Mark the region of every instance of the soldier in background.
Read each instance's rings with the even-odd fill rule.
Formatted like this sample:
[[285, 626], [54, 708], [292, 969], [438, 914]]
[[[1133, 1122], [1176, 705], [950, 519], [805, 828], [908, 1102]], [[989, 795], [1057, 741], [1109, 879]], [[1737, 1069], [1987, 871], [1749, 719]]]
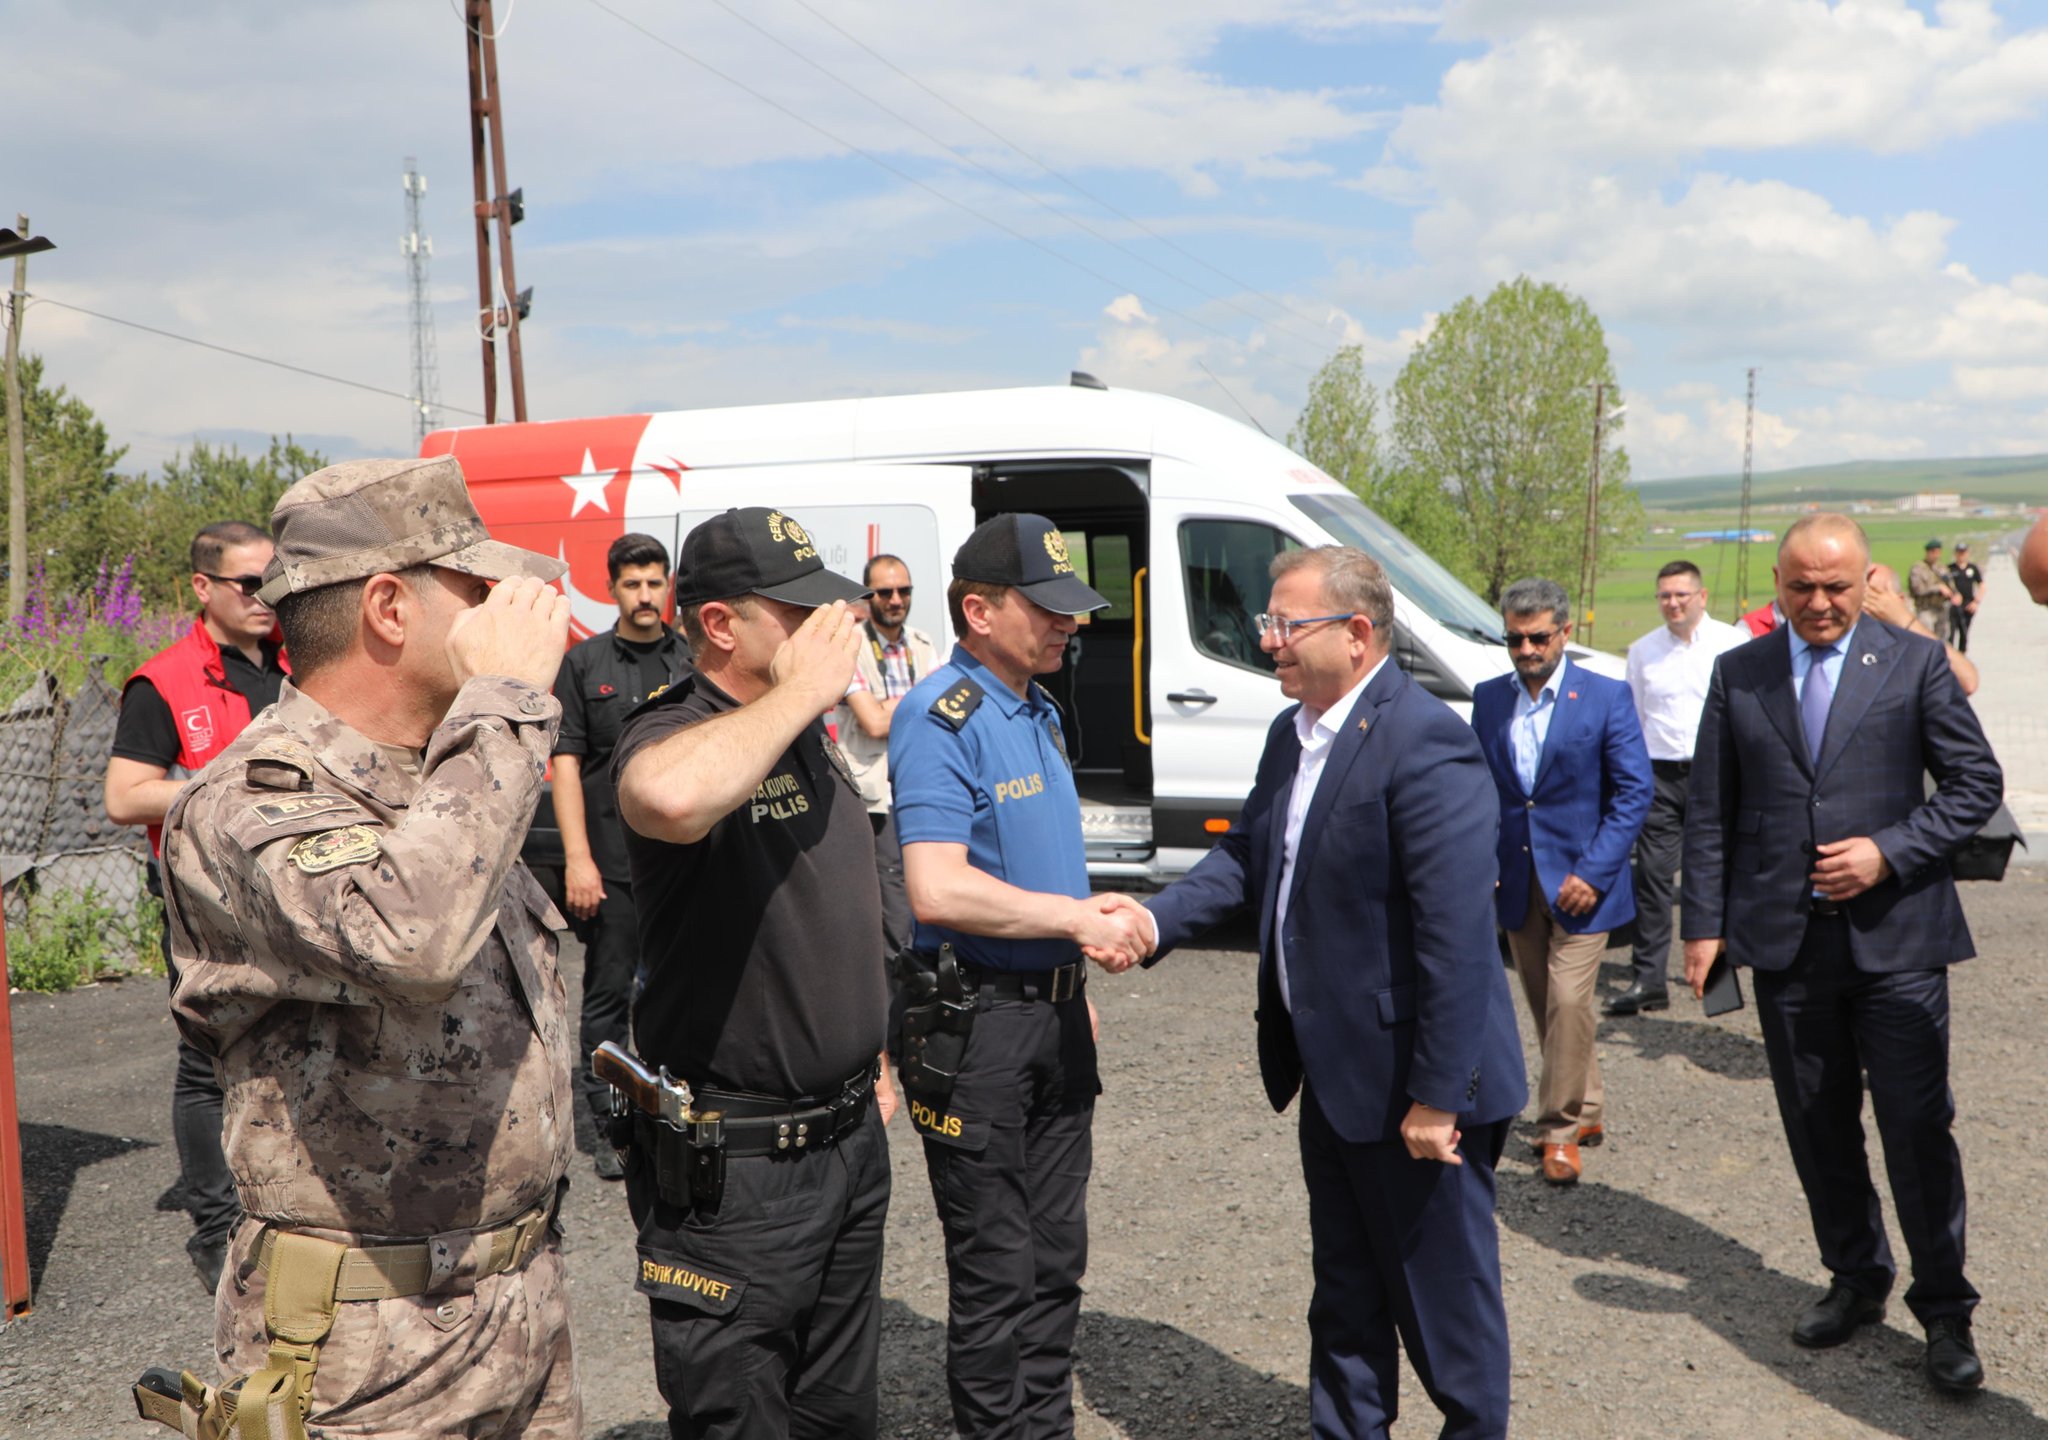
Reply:
[[260, 1405], [271, 1436], [330, 1426], [374, 1436], [577, 1437], [581, 1428], [556, 1210], [572, 1145], [569, 1035], [553, 934], [564, 922], [518, 859], [560, 713], [549, 691], [567, 642], [568, 602], [543, 584], [565, 566], [488, 539], [453, 458], [338, 464], [295, 483], [272, 514], [278, 548], [257, 598], [277, 609], [297, 672], [280, 696], [170, 807], [163, 843], [169, 925], [180, 976], [172, 1007], [183, 1035], [215, 1060], [227, 1089], [226, 1156], [243, 1209], [216, 1302], [219, 1363], [238, 1388], [238, 1423]]
[[604, 1040], [626, 1043], [640, 946], [623, 828], [610, 766], [625, 717], [644, 699], [665, 689], [689, 670], [685, 642], [664, 621], [671, 581], [668, 552], [654, 536], [630, 532], [612, 543], [607, 554], [609, 589], [620, 610], [617, 625], [576, 645], [569, 652], [554, 690], [562, 705], [562, 723], [554, 748], [552, 798], [564, 851], [563, 902], [584, 952], [576, 1086], [596, 1124], [595, 1170], [601, 1179], [621, 1180], [625, 1170], [618, 1152], [603, 1140], [609, 1120], [609, 1088], [590, 1073], [590, 1056]]
[[1922, 560], [1911, 567], [1907, 579], [1907, 586], [1917, 617], [1928, 633], [1940, 641], [1947, 642], [1949, 608], [1957, 602], [1957, 594], [1948, 582], [1946, 571], [1940, 564], [1942, 544], [1938, 538], [1930, 538], [1926, 543]]

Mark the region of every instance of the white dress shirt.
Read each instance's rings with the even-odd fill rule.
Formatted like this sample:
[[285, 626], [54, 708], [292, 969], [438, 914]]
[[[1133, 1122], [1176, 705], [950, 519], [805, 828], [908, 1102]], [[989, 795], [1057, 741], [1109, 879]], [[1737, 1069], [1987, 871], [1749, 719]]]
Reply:
[[1291, 1012], [1291, 997], [1284, 944], [1284, 929], [1294, 868], [1305, 820], [1331, 749], [1363, 692], [1387, 662], [1385, 656], [1357, 684], [1326, 711], [1316, 712], [1303, 705], [1296, 713], [1294, 722], [1301, 750], [1283, 833], [1283, 858], [1274, 923], [1274, 938], [1278, 983], [1283, 1002]]
[[1651, 760], [1689, 762], [1693, 759], [1698, 731], [1710, 685], [1715, 658], [1752, 638], [1746, 628], [1701, 616], [1689, 641], [1679, 639], [1667, 625], [1660, 625], [1630, 645], [1627, 655], [1627, 678]]
[[1515, 676], [1515, 703], [1510, 730], [1510, 742], [1514, 764], [1525, 795], [1533, 793], [1544, 745], [1570, 663], [1567, 657], [1561, 657], [1558, 666], [1533, 700], [1519, 674]]

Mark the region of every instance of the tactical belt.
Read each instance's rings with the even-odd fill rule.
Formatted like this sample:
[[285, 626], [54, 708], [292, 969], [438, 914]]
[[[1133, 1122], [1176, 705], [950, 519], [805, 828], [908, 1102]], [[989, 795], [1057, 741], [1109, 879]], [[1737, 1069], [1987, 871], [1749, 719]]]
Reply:
[[[838, 1095], [828, 1100], [806, 1098], [791, 1100], [693, 1087], [695, 1113], [708, 1119], [715, 1116], [726, 1155], [738, 1157], [804, 1152], [828, 1147], [859, 1127], [873, 1098], [874, 1070], [872, 1066], [846, 1081]], [[644, 1136], [657, 1142], [662, 1131], [673, 1137], [681, 1133], [658, 1118], [636, 1111], [636, 1138]]]
[[[215, 1389], [189, 1374], [152, 1366], [133, 1389], [139, 1414], [197, 1440], [304, 1440], [320, 1344], [331, 1330], [340, 1303], [419, 1296], [435, 1287], [433, 1248], [429, 1242], [357, 1248], [287, 1229], [268, 1227], [257, 1242], [256, 1260], [265, 1277], [264, 1321], [271, 1343], [266, 1367]], [[476, 1278], [518, 1270], [544, 1245], [560, 1191], [553, 1200], [533, 1208], [507, 1225], [473, 1234], [470, 1244], [483, 1252]]]
[[1030, 1001], [1040, 999], [1058, 1002], [1069, 1000], [1080, 994], [1084, 987], [1086, 961], [1078, 960], [1054, 969], [1022, 972], [987, 969], [963, 962], [960, 966], [961, 977], [968, 991], [983, 990], [998, 999]]

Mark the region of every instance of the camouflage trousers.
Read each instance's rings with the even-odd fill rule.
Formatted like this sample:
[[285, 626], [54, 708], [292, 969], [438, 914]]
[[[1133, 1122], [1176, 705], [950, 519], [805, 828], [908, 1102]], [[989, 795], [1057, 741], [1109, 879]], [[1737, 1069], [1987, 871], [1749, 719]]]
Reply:
[[[581, 1440], [581, 1407], [573, 1360], [565, 1267], [558, 1239], [552, 1238], [517, 1272], [453, 1280], [443, 1293], [340, 1304], [332, 1331], [320, 1348], [307, 1431], [313, 1436], [368, 1434], [398, 1440]], [[225, 1380], [264, 1368], [270, 1346], [263, 1318], [265, 1278], [251, 1256], [265, 1227], [245, 1218], [235, 1232], [216, 1300], [216, 1347]], [[351, 1244], [356, 1238], [332, 1232], [315, 1232]]]

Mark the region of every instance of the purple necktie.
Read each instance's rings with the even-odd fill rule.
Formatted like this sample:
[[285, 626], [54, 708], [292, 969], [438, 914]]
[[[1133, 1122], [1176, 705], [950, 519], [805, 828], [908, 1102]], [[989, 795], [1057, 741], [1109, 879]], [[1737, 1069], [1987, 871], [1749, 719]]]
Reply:
[[1832, 697], [1832, 689], [1823, 661], [1835, 653], [1833, 646], [1823, 649], [1812, 649], [1810, 665], [1801, 700], [1801, 715], [1809, 749], [1809, 760], [1817, 767]]

